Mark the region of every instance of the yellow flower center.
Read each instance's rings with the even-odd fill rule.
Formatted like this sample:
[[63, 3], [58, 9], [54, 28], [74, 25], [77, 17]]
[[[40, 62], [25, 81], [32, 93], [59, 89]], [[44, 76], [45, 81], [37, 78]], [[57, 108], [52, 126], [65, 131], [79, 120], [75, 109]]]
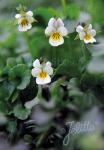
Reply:
[[52, 37], [52, 39], [56, 41], [60, 40], [61, 36], [60, 33], [56, 32], [54, 33], [53, 33], [51, 37]]
[[47, 72], [42, 71], [39, 75], [39, 76], [41, 79], [45, 79], [47, 76], [48, 75]]
[[84, 37], [85, 40], [89, 40], [93, 37], [89, 34], [87, 32], [86, 35]]
[[29, 22], [28, 21], [27, 19], [23, 19], [21, 22], [22, 27], [25, 26], [27, 26]]

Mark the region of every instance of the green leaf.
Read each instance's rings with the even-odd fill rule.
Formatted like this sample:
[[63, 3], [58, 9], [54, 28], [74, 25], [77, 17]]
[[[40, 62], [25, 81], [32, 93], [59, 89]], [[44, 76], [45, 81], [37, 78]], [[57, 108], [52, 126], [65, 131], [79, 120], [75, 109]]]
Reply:
[[16, 64], [16, 59], [12, 57], [11, 57], [7, 59], [7, 67], [10, 68], [14, 67]]
[[19, 92], [17, 91], [15, 91], [12, 96], [11, 99], [12, 104], [14, 102], [15, 102], [19, 94]]
[[102, 85], [103, 87], [104, 83], [104, 74], [103, 74], [89, 73], [87, 72], [83, 74], [81, 80], [80, 81], [81, 87], [84, 89], [82, 90], [91, 89], [97, 86], [98, 85]]
[[13, 134], [14, 133], [17, 131], [17, 122], [15, 121], [9, 121], [8, 123], [7, 130], [11, 133]]
[[[8, 101], [10, 97], [11, 97], [13, 93], [15, 88], [14, 85], [11, 84], [6, 81], [4, 81], [4, 82], [0, 84], [0, 99], [2, 99], [6, 101]], [[4, 93], [5, 93], [5, 94], [4, 95]]]
[[8, 112], [8, 108], [9, 110], [7, 103], [4, 102], [6, 101], [0, 101], [0, 112], [4, 112], [2, 113], [7, 114]]
[[14, 116], [21, 120], [23, 120], [27, 119], [30, 114], [30, 110], [25, 108], [26, 107], [22, 107], [22, 106], [18, 104], [18, 105], [15, 106], [13, 110]]
[[77, 97], [75, 96], [79, 97], [83, 96], [83, 92], [79, 89], [78, 84], [78, 82], [76, 78], [72, 78], [69, 83], [68, 86], [69, 92], [69, 96], [73, 97]]
[[34, 38], [31, 39], [33, 40], [31, 40], [29, 45], [30, 47], [30, 51], [33, 58], [34, 59], [38, 58], [39, 57], [44, 57], [45, 56], [46, 57], [49, 53], [49, 49], [48, 48], [49, 46], [48, 39], [44, 34], [44, 30], [39, 28], [35, 34]]
[[9, 75], [10, 80], [12, 83], [13, 84], [17, 87], [17, 89], [21, 90], [26, 88], [27, 86], [30, 82], [31, 75], [30, 71], [26, 65], [24, 64], [19, 64], [15, 66], [10, 70]]
[[74, 40], [78, 40], [79, 39], [79, 35], [77, 34]]
[[[62, 90], [61, 86], [64, 82], [64, 79], [62, 78], [58, 80], [51, 85], [50, 92], [52, 96], [52, 98], [56, 104], [59, 104], [59, 102], [61, 106], [61, 102], [64, 94], [63, 88]], [[59, 95], [60, 95], [60, 96], [59, 97]]]
[[[59, 14], [55, 9], [51, 8], [45, 8], [41, 7], [34, 10], [34, 15], [35, 17], [38, 16], [42, 17], [47, 24], [49, 20], [49, 19], [55, 16], [59, 16]], [[41, 21], [41, 20], [40, 19], [40, 21]]]
[[75, 76], [79, 76], [80, 74], [80, 72], [78, 68], [78, 64], [74, 63], [69, 60], [64, 60], [62, 64], [60, 64], [58, 68], [57, 67], [56, 71], [54, 75], [61, 75], [70, 77], [70, 78]]

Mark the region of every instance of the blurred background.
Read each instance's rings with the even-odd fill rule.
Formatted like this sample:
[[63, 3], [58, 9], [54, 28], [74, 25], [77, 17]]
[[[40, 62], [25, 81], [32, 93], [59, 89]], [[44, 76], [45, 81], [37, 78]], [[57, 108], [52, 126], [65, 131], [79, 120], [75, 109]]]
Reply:
[[[0, 150], [5, 150], [9, 147], [9, 150], [73, 150], [104, 150], [104, 15], [103, 11], [104, 7], [104, 0], [0, 0]], [[69, 37], [65, 39], [64, 45], [54, 48], [49, 45], [48, 40], [44, 35], [44, 31], [51, 17], [60, 17], [62, 18], [69, 33]], [[49, 60], [52, 62], [55, 72], [51, 84], [41, 88], [36, 85], [35, 81], [31, 76], [32, 62], [37, 58], [41, 58], [41, 60]], [[33, 28], [25, 33], [20, 33], [16, 25], [14, 24], [15, 20], [16, 9], [20, 4], [26, 6], [28, 10], [32, 10], [37, 21], [36, 23], [33, 23]], [[83, 45], [80, 40], [75, 40], [76, 35], [75, 28], [79, 23], [83, 25], [91, 23], [97, 32], [97, 43], [93, 45]], [[70, 126], [65, 124], [72, 121], [76, 122], [73, 127], [78, 129], [77, 133], [66, 138], [69, 132]], [[90, 125], [86, 127], [80, 126], [80, 125], [88, 122]], [[79, 126], [76, 127], [78, 121]]]

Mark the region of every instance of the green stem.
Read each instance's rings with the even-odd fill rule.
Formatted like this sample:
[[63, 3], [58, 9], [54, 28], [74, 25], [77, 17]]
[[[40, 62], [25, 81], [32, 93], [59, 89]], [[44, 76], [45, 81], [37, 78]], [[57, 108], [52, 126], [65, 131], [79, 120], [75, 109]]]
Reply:
[[82, 40], [82, 54], [85, 60], [86, 60], [86, 53], [85, 52], [86, 50], [84, 42]]
[[30, 39], [27, 31], [25, 33], [24, 31], [24, 36], [27, 42], [28, 50], [32, 56], [30, 49], [30, 45], [29, 47], [30, 44], [29, 43]]
[[66, 0], [61, 0], [62, 8], [63, 6], [63, 12], [65, 16], [66, 3]]
[[54, 59], [53, 50], [54, 52], [53, 46], [50, 53], [50, 60], [53, 64], [53, 57]]
[[59, 61], [59, 59], [60, 57], [58, 53], [58, 49], [55, 49], [55, 66], [56, 68], [59, 64], [60, 59]]
[[53, 47], [52, 48], [50, 54], [50, 60], [52, 64], [56, 67], [57, 63], [58, 56], [57, 55], [57, 49]]
[[61, 0], [61, 3], [64, 10], [66, 6], [66, 1], [65, 0]]
[[42, 98], [42, 86], [40, 84], [38, 87], [38, 92], [37, 96], [40, 101]]
[[28, 31], [24, 32], [24, 35], [27, 41], [29, 40], [28, 32], [26, 32]]
[[54, 66], [57, 67], [58, 63], [59, 56], [58, 58], [57, 54], [57, 50], [59, 49], [55, 48], [53, 50], [53, 56]]
[[69, 42], [67, 39], [67, 47], [69, 52], [69, 56], [67, 57], [71, 57], [69, 59], [70, 61], [73, 60], [73, 56], [74, 57], [72, 53], [73, 48], [72, 47], [71, 37], [69, 35]]

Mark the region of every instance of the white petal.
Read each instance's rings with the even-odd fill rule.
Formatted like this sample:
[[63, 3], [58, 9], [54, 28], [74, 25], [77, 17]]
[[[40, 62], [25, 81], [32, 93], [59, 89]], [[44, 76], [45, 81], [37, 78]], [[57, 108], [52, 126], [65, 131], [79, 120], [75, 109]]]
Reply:
[[80, 32], [79, 35], [80, 40], [83, 40], [85, 35], [85, 32]]
[[27, 29], [31, 29], [32, 27], [31, 23], [30, 25], [29, 23], [27, 26]]
[[42, 79], [39, 77], [36, 78], [36, 83], [40, 85], [42, 85], [47, 84], [51, 82], [51, 79], [49, 75], [47, 75], [47, 77], [43, 79]]
[[91, 42], [89, 40], [85, 40], [84, 38], [84, 42], [87, 44]]
[[32, 11], [28, 11], [27, 13], [26, 11], [26, 15], [31, 16], [33, 16], [33, 12]]
[[31, 72], [31, 73], [33, 77], [37, 77], [41, 71], [41, 69], [39, 68], [33, 68]]
[[58, 28], [58, 32], [63, 36], [67, 36], [68, 32], [68, 30], [63, 26], [64, 27], [60, 27]]
[[78, 25], [76, 29], [76, 33], [77, 31], [78, 33], [82, 32], [84, 28], [80, 25]]
[[58, 18], [57, 21], [57, 23], [59, 27], [64, 26], [64, 24], [61, 18]]
[[54, 46], [58, 46], [63, 44], [64, 42], [64, 38], [62, 37], [61, 36], [60, 40], [53, 40], [52, 36], [51, 38], [50, 36], [49, 41], [50, 45]]
[[92, 25], [90, 23], [88, 29], [89, 30], [93, 29], [92, 28]]
[[21, 18], [18, 18], [18, 24], [22, 24], [21, 23], [24, 18], [23, 17], [19, 17]]
[[91, 31], [91, 35], [94, 37], [96, 34], [96, 32], [93, 28]]
[[54, 24], [56, 21], [56, 19], [55, 18], [51, 18], [48, 23], [48, 26], [54, 26]]
[[53, 68], [50, 66], [46, 65], [43, 70], [49, 74], [50, 75], [54, 74], [53, 73]]
[[94, 38], [91, 40], [91, 44], [92, 43], [96, 42], [96, 39]]
[[27, 16], [27, 20], [31, 23], [35, 22], [34, 21], [34, 18], [31, 16]]
[[51, 66], [51, 62], [49, 60], [46, 64], [46, 66], [52, 67]]
[[96, 39], [92, 37], [90, 40], [88, 40], [84, 39], [84, 41], [86, 44], [91, 43], [97, 42], [96, 41]]
[[36, 59], [33, 63], [33, 67], [40, 68], [41, 66], [39, 59]]
[[24, 32], [27, 31], [27, 26], [22, 27], [20, 24], [18, 27], [18, 29], [20, 32]]
[[49, 36], [55, 31], [53, 27], [52, 26], [48, 26], [45, 30], [45, 34], [48, 36]]
[[21, 18], [21, 15], [20, 14], [16, 14], [15, 17], [17, 19]]

